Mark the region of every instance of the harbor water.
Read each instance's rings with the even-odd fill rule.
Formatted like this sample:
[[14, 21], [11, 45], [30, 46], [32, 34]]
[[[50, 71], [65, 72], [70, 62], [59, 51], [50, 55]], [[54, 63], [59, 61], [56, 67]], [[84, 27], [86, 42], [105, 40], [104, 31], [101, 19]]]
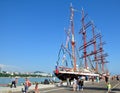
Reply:
[[[32, 83], [36, 82], [40, 83], [44, 82], [45, 79], [51, 80], [55, 80], [57, 83], [59, 80], [59, 79], [55, 77], [29, 77], [29, 79]], [[11, 84], [12, 80], [12, 78], [6, 77], [1, 77], [0, 80], [0, 87], [3, 87], [5, 85]], [[23, 84], [25, 81], [25, 77], [23, 78], [18, 78], [17, 86], [23, 85]]]

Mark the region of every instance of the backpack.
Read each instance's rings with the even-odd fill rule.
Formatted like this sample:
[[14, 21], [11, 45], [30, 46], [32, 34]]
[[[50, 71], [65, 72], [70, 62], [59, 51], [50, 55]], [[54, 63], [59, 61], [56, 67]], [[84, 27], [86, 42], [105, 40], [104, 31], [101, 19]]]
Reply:
[[32, 86], [31, 85], [31, 82], [28, 82], [28, 87]]

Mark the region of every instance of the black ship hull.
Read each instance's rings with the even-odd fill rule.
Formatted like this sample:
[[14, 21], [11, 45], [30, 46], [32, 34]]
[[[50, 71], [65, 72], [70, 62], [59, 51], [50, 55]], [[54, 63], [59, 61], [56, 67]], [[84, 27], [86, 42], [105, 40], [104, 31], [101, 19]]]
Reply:
[[68, 77], [70, 80], [74, 80], [74, 78], [77, 79], [82, 76], [86, 78], [86, 77], [93, 76], [99, 76], [99, 74], [90, 73], [86, 73], [74, 72], [62, 72], [64, 71], [56, 73], [54, 70], [54, 72], [55, 76], [61, 80], [63, 80], [63, 81], [67, 80]]
[[79, 75], [66, 73], [54, 73], [57, 78], [59, 78], [59, 79], [64, 81], [68, 78], [70, 78], [70, 80], [73, 80], [75, 77], [77, 80], [78, 76], [81, 76]]

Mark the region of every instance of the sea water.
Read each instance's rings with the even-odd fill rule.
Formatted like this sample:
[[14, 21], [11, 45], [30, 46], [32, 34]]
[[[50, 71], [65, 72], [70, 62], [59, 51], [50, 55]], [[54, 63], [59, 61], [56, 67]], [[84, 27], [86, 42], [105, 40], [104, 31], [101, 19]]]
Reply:
[[[35, 83], [33, 82], [38, 82], [39, 83], [44, 82], [45, 79], [51, 80], [55, 79], [52, 77], [29, 77], [28, 80], [29, 78], [30, 82]], [[12, 78], [6, 77], [0, 77], [0, 88], [2, 85], [6, 85], [11, 83], [12, 82]], [[18, 81], [17, 86], [23, 85], [23, 84], [25, 81], [25, 77], [23, 78], [18, 78]], [[60, 80], [57, 78], [54, 80], [57, 82]]]

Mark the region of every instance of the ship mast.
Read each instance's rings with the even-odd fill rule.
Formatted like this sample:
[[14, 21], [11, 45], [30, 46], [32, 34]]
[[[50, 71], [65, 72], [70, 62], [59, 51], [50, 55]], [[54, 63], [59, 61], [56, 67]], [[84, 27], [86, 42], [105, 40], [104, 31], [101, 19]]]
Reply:
[[102, 43], [101, 36], [100, 38], [100, 48], [101, 60], [102, 68], [102, 72], [104, 72], [104, 63], [103, 55], [102, 51], [103, 53]]
[[102, 72], [105, 73], [104, 64], [107, 63], [109, 62], [105, 62], [105, 57], [108, 56], [106, 52], [106, 54], [103, 54], [103, 44], [105, 43], [102, 43], [102, 40], [100, 36], [100, 53], [101, 57], [100, 55], [101, 59], [100, 57], [102, 66]]
[[82, 32], [84, 45], [84, 58], [85, 62], [84, 60], [85, 64], [85, 65], [86, 70], [88, 66], [87, 62], [87, 58], [86, 45], [87, 44], [86, 41], [86, 31], [84, 21], [84, 12], [82, 8]]
[[96, 70], [95, 68], [96, 72], [98, 72], [98, 64], [97, 55], [96, 42], [96, 38], [94, 28], [95, 28], [93, 23], [92, 22], [92, 27], [93, 39], [94, 51], [94, 59], [96, 63]]
[[72, 50], [72, 58], [74, 67], [73, 70], [76, 71], [76, 63], [75, 50], [75, 41], [74, 28], [74, 21], [73, 23], [74, 18], [73, 20], [74, 14], [74, 10], [72, 6], [72, 5], [71, 3], [70, 9], [71, 13], [70, 20], [72, 35], [72, 41], [71, 39]]
[[[82, 8], [82, 20], [81, 18], [82, 24], [82, 30], [81, 28], [79, 33], [81, 33], [83, 37], [83, 44], [80, 48], [79, 46], [79, 51], [82, 50], [83, 50], [83, 56], [80, 58], [84, 58], [85, 69], [88, 69], [87, 57], [93, 55], [94, 55], [94, 60], [96, 63], [96, 72], [98, 72], [98, 64], [97, 53], [99, 53], [99, 52], [96, 47], [96, 39], [101, 36], [100, 35], [99, 33], [97, 34], [95, 34], [94, 28], [95, 28], [93, 23], [90, 21], [89, 22], [85, 24], [85, 19], [86, 15], [84, 15], [84, 12]], [[86, 32], [88, 27], [91, 27], [92, 25], [92, 32], [93, 38], [92, 38], [87, 42], [86, 34], [88, 34]], [[93, 43], [94, 49], [95, 50], [89, 53], [87, 53], [87, 46], [88, 48], [91, 44], [92, 45]]]

